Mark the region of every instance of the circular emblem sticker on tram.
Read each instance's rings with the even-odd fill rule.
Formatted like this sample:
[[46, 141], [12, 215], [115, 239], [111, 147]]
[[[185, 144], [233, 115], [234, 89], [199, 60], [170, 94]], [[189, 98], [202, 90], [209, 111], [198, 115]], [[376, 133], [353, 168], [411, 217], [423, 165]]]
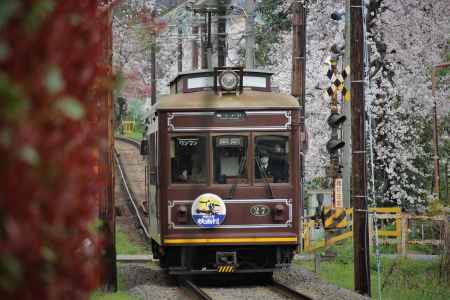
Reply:
[[205, 193], [196, 198], [192, 206], [191, 211], [192, 216], [193, 220], [198, 226], [208, 228], [213, 228], [223, 223], [226, 215], [226, 207], [224, 201], [218, 196], [214, 194], [210, 193]]

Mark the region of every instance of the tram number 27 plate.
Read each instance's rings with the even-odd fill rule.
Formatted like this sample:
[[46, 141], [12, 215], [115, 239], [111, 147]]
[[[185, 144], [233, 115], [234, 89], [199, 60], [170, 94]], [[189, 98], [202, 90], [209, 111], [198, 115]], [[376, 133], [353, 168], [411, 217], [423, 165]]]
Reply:
[[253, 216], [265, 216], [269, 214], [270, 213], [270, 209], [268, 206], [262, 205], [255, 205], [250, 208], [250, 214]]

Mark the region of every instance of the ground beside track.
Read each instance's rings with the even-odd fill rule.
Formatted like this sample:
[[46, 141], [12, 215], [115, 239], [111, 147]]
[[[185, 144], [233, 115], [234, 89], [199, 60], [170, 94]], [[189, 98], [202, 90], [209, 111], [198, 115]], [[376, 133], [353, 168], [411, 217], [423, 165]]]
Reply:
[[[138, 299], [148, 300], [153, 299], [189, 299], [189, 295], [185, 293], [185, 290], [179, 288], [175, 280], [167, 275], [156, 266], [146, 265], [128, 264], [119, 266], [119, 272], [124, 275], [122, 281], [125, 289], [129, 289], [129, 293]], [[276, 280], [311, 296], [315, 299], [353, 299], [357, 300], [362, 299], [368, 299], [350, 290], [337, 287], [322, 280], [314, 273], [294, 265], [290, 269], [276, 272], [274, 276]], [[197, 281], [195, 282], [214, 299], [226, 300], [249, 299], [287, 299], [282, 296], [270, 290], [267, 286], [260, 285], [256, 281], [252, 284], [229, 287], [226, 281], [221, 284], [214, 287], [204, 287]]]
[[115, 191], [115, 202], [116, 212], [120, 211], [116, 216], [116, 248], [117, 254], [150, 254], [150, 249], [148, 245], [144, 240], [142, 234], [139, 233], [136, 226], [136, 222], [127, 205], [128, 197], [126, 193], [122, 189], [120, 179], [116, 170]]

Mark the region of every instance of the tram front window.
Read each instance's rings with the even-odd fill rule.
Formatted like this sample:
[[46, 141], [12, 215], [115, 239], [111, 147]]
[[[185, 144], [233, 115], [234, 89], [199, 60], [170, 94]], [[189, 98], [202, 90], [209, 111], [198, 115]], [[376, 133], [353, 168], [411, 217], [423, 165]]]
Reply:
[[217, 136], [213, 138], [214, 175], [214, 182], [220, 184], [248, 183], [247, 166], [247, 146], [248, 144], [247, 137], [243, 136]]
[[173, 183], [196, 184], [207, 183], [207, 138], [203, 136], [178, 136], [171, 138], [170, 146], [171, 166], [171, 175]]
[[288, 161], [289, 146], [288, 137], [284, 136], [269, 135], [255, 137], [255, 176], [256, 182], [264, 182], [285, 183], [289, 182], [289, 159]]

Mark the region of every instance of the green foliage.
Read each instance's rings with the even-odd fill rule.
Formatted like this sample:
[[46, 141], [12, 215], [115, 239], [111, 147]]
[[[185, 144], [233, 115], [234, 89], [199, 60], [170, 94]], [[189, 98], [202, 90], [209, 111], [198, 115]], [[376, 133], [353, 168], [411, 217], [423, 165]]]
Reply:
[[[100, 282], [100, 251], [102, 237], [88, 231], [88, 225], [98, 213], [98, 202], [105, 196], [103, 192], [107, 176], [102, 172], [95, 172], [105, 163], [99, 160], [107, 138], [106, 132], [99, 122], [106, 117], [104, 110], [99, 110], [110, 93], [110, 88], [105, 83], [109, 82], [109, 67], [102, 64], [107, 61], [103, 39], [98, 38], [108, 32], [106, 14], [98, 13], [98, 1], [56, 0], [1, 0], [0, 5], [0, 102], [0, 178], [0, 252], [0, 299], [86, 299]], [[73, 16], [77, 16], [78, 23], [74, 22]]]
[[0, 29], [8, 22], [11, 17], [13, 17], [16, 12], [19, 8], [21, 4], [19, 1], [15, 0], [3, 0], [1, 1], [0, 2]]
[[140, 141], [141, 139], [142, 141], [143, 134], [143, 130], [140, 129], [142, 128], [137, 128], [136, 126], [135, 131], [131, 132], [128, 136], [129, 138]]
[[131, 242], [127, 235], [121, 230], [120, 229], [116, 229], [116, 250], [117, 254], [129, 255], [144, 254], [148, 252], [148, 250], [146, 250], [144, 246]]
[[129, 119], [138, 121], [138, 120], [142, 122], [142, 110], [144, 105], [142, 100], [134, 99], [128, 101], [128, 107], [126, 115], [128, 118]]
[[92, 295], [90, 299], [93, 300], [136, 300], [136, 298], [131, 296], [125, 292], [121, 291], [120, 291], [116, 293], [107, 293], [97, 292]]
[[138, 135], [138, 137], [139, 141], [142, 137], [142, 134], [144, 130], [144, 120], [142, 112], [143, 112], [144, 105], [143, 101], [142, 101], [138, 99], [134, 99], [132, 100], [128, 100], [127, 103], [127, 108], [125, 112], [123, 110], [122, 112], [120, 124], [122, 120], [134, 120], [135, 122], [135, 133], [132, 134], [134, 135]]
[[84, 109], [80, 102], [73, 98], [69, 97], [66, 97], [61, 99], [54, 103], [56, 108], [69, 118], [76, 120], [78, 120], [84, 117], [85, 113]]
[[40, 26], [48, 16], [54, 9], [55, 5], [54, 1], [50, 0], [42, 0], [34, 3], [24, 21], [25, 30], [29, 32], [34, 32], [38, 30]]
[[40, 161], [39, 155], [36, 150], [32, 146], [26, 145], [28, 146], [24, 146], [20, 151], [20, 156], [22, 160], [33, 166], [37, 166], [39, 163], [39, 159]]
[[[137, 254], [143, 254], [149, 252], [142, 246], [131, 242], [127, 235], [118, 227], [116, 227], [116, 250], [117, 254], [125, 255], [124, 254], [130, 255]], [[128, 294], [125, 290], [126, 288], [124, 282], [123, 274], [120, 272], [120, 268], [118, 268], [118, 291], [115, 293], [107, 293], [99, 291], [96, 292], [91, 295], [90, 300], [136, 300], [136, 298]]]
[[348, 239], [334, 245], [330, 247], [330, 251], [337, 254], [336, 260], [338, 263], [345, 264], [352, 264], [353, 262], [353, 239]]
[[307, 183], [307, 188], [310, 189], [326, 189], [330, 188], [330, 179], [327, 177], [315, 177]]
[[20, 118], [25, 117], [25, 115], [28, 111], [30, 107], [29, 101], [24, 94], [22, 89], [11, 81], [5, 73], [0, 72], [0, 98], [3, 102], [2, 104], [3, 108], [0, 112], [0, 117], [10, 121], [18, 120]]
[[60, 92], [63, 89], [64, 85], [64, 81], [61, 75], [59, 68], [56, 66], [51, 66], [47, 71], [44, 79], [44, 83], [46, 87], [50, 94], [56, 94]]
[[6, 290], [13, 290], [22, 284], [23, 278], [23, 268], [20, 262], [17, 258], [10, 254], [6, 254], [4, 255], [0, 255], [0, 278], [3, 278], [0, 281], [0, 288]]
[[96, 292], [91, 295], [90, 300], [138, 300], [134, 297], [133, 297], [126, 292], [126, 287], [124, 281], [124, 277], [123, 279], [124, 274], [120, 272], [121, 268], [118, 268], [118, 291], [115, 293], [107, 293], [99, 291]]
[[263, 65], [270, 63], [270, 60], [268, 55], [271, 49], [273, 44], [281, 42], [281, 34], [288, 31], [291, 29], [291, 22], [287, 11], [284, 10], [283, 5], [285, 1], [281, 0], [261, 0], [257, 6], [257, 10], [262, 22], [256, 28], [256, 41], [257, 47], [255, 57], [258, 64]]
[[[450, 299], [450, 291], [444, 282], [439, 279], [439, 261], [416, 261], [409, 259], [394, 259], [381, 257], [381, 266], [382, 299], [402, 300], [437, 299]], [[353, 249], [351, 239], [340, 245], [333, 246], [331, 249], [337, 253], [337, 259], [333, 261], [322, 261], [320, 265], [320, 275], [324, 280], [343, 288], [354, 289]], [[371, 254], [370, 263], [371, 276], [372, 298], [377, 299], [377, 272], [376, 257]], [[314, 270], [314, 261], [300, 261], [300, 265], [312, 271]]]

